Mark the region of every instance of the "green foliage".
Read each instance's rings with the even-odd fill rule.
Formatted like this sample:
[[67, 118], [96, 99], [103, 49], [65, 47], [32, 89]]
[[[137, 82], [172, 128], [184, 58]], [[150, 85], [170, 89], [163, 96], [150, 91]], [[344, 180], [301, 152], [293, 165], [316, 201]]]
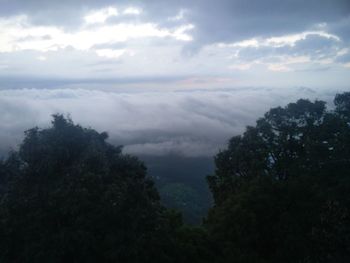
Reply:
[[201, 203], [201, 196], [196, 190], [189, 186], [182, 183], [169, 183], [162, 187], [159, 191], [160, 194], [164, 203], [168, 205], [166, 206], [183, 212], [184, 216], [186, 216], [186, 222], [190, 224], [200, 224], [202, 219], [199, 215], [202, 215], [207, 208]]
[[211, 174], [214, 168], [214, 161], [209, 157], [190, 157], [192, 158], [174, 155], [167, 155], [163, 156], [140, 156], [147, 166], [148, 174], [154, 178], [156, 186], [160, 194], [162, 204], [167, 207], [176, 209], [182, 213], [184, 222], [190, 224], [200, 225], [212, 204], [212, 200], [210, 191], [205, 179], [208, 174]]
[[209, 213], [206, 223], [210, 236], [219, 246], [216, 252], [219, 256], [218, 262], [311, 262], [346, 262], [350, 260], [350, 148], [350, 127], [348, 122], [350, 99], [349, 92], [335, 96], [335, 111], [327, 111], [324, 102], [320, 101], [311, 102], [307, 100], [300, 100], [283, 108], [279, 107], [269, 110], [263, 118], [259, 119], [255, 127], [248, 127], [243, 135], [234, 137], [230, 140], [227, 150], [222, 151], [215, 157], [216, 171], [214, 175], [208, 177], [208, 182], [213, 194], [215, 204]]
[[337, 94], [334, 100], [334, 103], [336, 107], [336, 110], [337, 114], [344, 118], [348, 120], [350, 119], [350, 92], [344, 92], [346, 93], [338, 94]]
[[151, 180], [146, 177], [146, 168], [138, 159], [121, 153], [121, 147], [115, 147], [105, 142], [107, 134], [80, 127], [61, 115], [54, 115], [51, 128], [41, 130], [37, 128], [26, 131], [24, 140], [18, 152], [14, 153], [0, 165], [0, 176], [2, 189], [0, 213], [1, 224], [0, 229], [1, 262], [158, 262], [169, 262], [168, 257], [172, 246], [169, 228], [169, 219], [164, 208], [160, 204], [158, 194]]

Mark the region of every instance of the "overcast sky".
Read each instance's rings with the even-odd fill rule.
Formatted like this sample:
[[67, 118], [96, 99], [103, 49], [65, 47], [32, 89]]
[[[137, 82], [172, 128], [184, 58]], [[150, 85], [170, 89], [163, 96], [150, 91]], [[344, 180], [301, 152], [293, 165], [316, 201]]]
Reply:
[[155, 154], [178, 153], [190, 156], [211, 155], [233, 135], [242, 131], [247, 124], [251, 124], [270, 107], [285, 104], [300, 97], [330, 99], [335, 93], [350, 89], [350, 0], [179, 0], [174, 1], [158, 0], [131, 1], [89, 0], [54, 0], [0, 0], [0, 151], [4, 152], [18, 143], [24, 130], [34, 125], [47, 125], [51, 114], [56, 112], [70, 113], [75, 121], [110, 133], [111, 141], [126, 145], [125, 150], [129, 152]]

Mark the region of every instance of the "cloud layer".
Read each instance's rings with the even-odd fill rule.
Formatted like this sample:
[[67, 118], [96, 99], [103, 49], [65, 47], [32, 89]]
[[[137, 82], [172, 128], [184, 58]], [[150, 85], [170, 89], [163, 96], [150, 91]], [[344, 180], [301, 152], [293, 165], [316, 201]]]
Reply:
[[155, 155], [176, 154], [186, 156], [212, 156], [224, 145], [231, 136], [241, 133], [247, 125], [251, 125], [272, 106], [283, 105], [300, 97], [319, 98], [330, 100], [334, 92], [325, 91], [319, 92], [304, 88], [284, 89], [250, 88], [240, 89], [204, 90], [157, 92], [125, 92], [121, 93], [79, 89], [32, 89], [4, 90], [0, 91], [0, 121], [2, 125], [0, 132], [0, 148], [3, 153], [12, 147], [16, 147], [23, 136], [23, 131], [35, 126], [48, 127], [50, 120], [50, 115], [56, 113], [70, 114], [74, 121], [88, 127], [94, 128], [100, 131], [107, 131], [110, 135], [110, 141], [115, 144], [123, 144], [126, 152], [145, 155]]
[[[133, 1], [119, 0], [60, 0], [0, 0], [0, 122], [0, 150], [6, 151], [20, 142], [24, 130], [35, 125], [48, 126], [52, 112], [70, 113], [74, 120], [83, 125], [110, 132], [110, 141], [125, 145], [125, 152], [157, 155], [173, 153], [189, 156], [213, 155], [232, 135], [242, 132], [245, 125], [251, 124], [270, 107], [286, 103], [304, 96], [312, 98], [327, 98], [339, 91], [349, 89], [350, 77], [350, 0], [217, 0], [137, 0]], [[310, 87], [314, 90], [292, 88], [302, 86]]]
[[343, 85], [348, 81], [350, 34], [350, 2], [346, 0], [313, 0], [307, 1], [295, 0], [279, 1], [239, 0], [201, 1], [197, 0], [161, 1], [115, 1], [104, 0], [100, 1], [74, 1], [0, 0], [1, 7], [0, 14], [0, 77], [9, 76], [32, 76], [70, 78], [84, 78], [89, 77], [102, 78], [119, 76], [128, 77], [151, 77], [182, 75], [203, 76], [212, 75], [227, 77], [249, 69], [250, 76], [237, 76], [240, 82], [260, 74], [269, 74], [270, 86], [278, 76], [278, 72], [295, 72], [295, 78], [302, 78], [300, 71], [322, 71], [330, 70], [329, 74], [333, 79], [345, 78]]

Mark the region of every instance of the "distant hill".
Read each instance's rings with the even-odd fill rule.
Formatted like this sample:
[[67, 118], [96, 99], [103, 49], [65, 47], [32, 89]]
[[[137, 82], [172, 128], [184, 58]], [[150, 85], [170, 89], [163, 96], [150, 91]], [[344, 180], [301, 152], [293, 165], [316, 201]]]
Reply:
[[173, 155], [159, 156], [150, 156], [144, 155], [138, 157], [143, 161], [144, 161], [148, 169], [148, 174], [152, 176], [160, 193], [163, 202], [166, 206], [178, 209], [182, 211], [184, 219], [187, 223], [196, 224], [200, 223], [202, 218], [206, 215], [208, 210], [212, 203], [211, 196], [205, 177], [213, 173], [214, 171], [214, 163], [212, 157], [185, 157]]

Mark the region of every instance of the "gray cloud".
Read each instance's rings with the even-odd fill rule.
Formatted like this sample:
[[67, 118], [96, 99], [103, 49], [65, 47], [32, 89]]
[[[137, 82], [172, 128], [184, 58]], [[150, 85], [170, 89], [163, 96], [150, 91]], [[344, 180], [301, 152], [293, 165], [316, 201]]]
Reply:
[[310, 34], [303, 39], [296, 41], [294, 45], [286, 45], [279, 47], [270, 46], [256, 47], [252, 47], [240, 48], [238, 55], [239, 58], [248, 61], [286, 55], [291, 56], [307, 56], [314, 60], [319, 59], [331, 58], [335, 58], [338, 51], [347, 46], [342, 43], [334, 39], [330, 38], [323, 37], [319, 35], [315, 34]]
[[343, 63], [350, 63], [350, 52], [348, 53], [347, 53], [343, 55], [338, 57], [337, 60], [338, 62]]
[[[306, 55], [310, 61], [302, 61], [306, 65], [294, 67], [288, 65], [288, 69], [296, 72], [318, 70], [326, 67], [318, 63], [328, 63], [327, 59], [337, 62], [327, 66], [334, 68], [343, 60], [337, 58], [337, 52], [349, 46], [350, 4], [349, 0], [312, 0], [308, 1], [294, 0], [281, 1], [271, 0], [266, 1], [252, 0], [222, 0], [218, 1], [194, 0], [162, 1], [158, 0], [114, 1], [105, 0], [99, 1], [77, 1], [1, 0], [2, 8], [0, 14], [3, 18], [23, 14], [27, 15], [29, 20], [7, 20], [14, 28], [8, 34], [6, 22], [3, 26], [5, 34], [3, 48], [0, 54], [0, 76], [36, 76], [67, 79], [72, 78], [81, 79], [85, 77], [110, 79], [120, 76], [124, 78], [167, 77], [177, 75], [205, 76], [212, 75], [226, 77], [243, 75], [239, 70], [251, 68], [247, 63], [253, 64], [257, 60], [270, 71], [287, 70], [286, 66], [271, 65], [271, 63], [283, 63], [286, 58], [277, 56], [301, 57]], [[111, 36], [113, 32], [124, 34], [128, 29], [124, 27], [110, 29], [106, 35], [90, 29], [101, 29], [101, 25], [85, 25], [83, 18], [88, 12], [111, 5], [118, 7], [120, 15], [109, 17], [103, 25], [107, 26], [133, 22], [139, 25], [150, 23], [155, 26], [150, 29], [157, 32], [138, 38], [137, 30], [146, 31], [137, 27], [135, 33], [121, 38], [105, 38], [101, 36]], [[289, 34], [300, 34], [307, 32], [324, 32], [323, 36], [316, 33], [310, 34], [296, 42], [294, 46], [279, 46], [247, 47], [239, 49], [238, 57], [234, 57], [236, 50], [231, 53], [229, 49], [219, 51], [215, 44], [220, 43], [230, 44], [253, 38], [259, 40], [274, 37], [284, 37]], [[122, 11], [130, 5], [139, 7], [143, 11], [137, 16], [123, 15]], [[27, 30], [23, 37], [18, 39], [9, 37], [7, 42], [6, 35], [14, 35], [23, 28]], [[41, 30], [33, 25], [54, 25], [46, 29], [49, 35], [35, 33]], [[193, 24], [194, 28], [181, 35], [181, 26]], [[156, 37], [158, 33], [167, 31], [166, 36]], [[60, 34], [54, 33], [60, 26], [64, 27]], [[340, 68], [336, 77], [346, 74]], [[263, 68], [257, 68], [255, 74], [261, 74]], [[47, 40], [49, 36], [53, 37], [52, 42], [39, 40]], [[193, 37], [193, 41], [185, 41], [186, 37]], [[19, 29], [13, 25], [24, 23]], [[275, 82], [272, 78], [276, 77], [271, 75], [271, 84]], [[324, 35], [336, 34], [329, 38]], [[104, 38], [101, 42], [93, 40]], [[254, 79], [253, 75], [245, 79]], [[85, 30], [85, 35], [78, 34]], [[247, 65], [235, 65], [240, 63]], [[14, 48], [20, 44], [18, 49]]]
[[241, 133], [246, 125], [253, 125], [256, 119], [272, 106], [283, 105], [300, 97], [319, 98], [330, 100], [334, 94], [334, 90], [328, 94], [328, 90], [316, 91], [304, 88], [284, 89], [268, 88], [243, 88], [239, 89], [204, 90], [157, 92], [125, 92], [121, 93], [78, 89], [38, 89], [0, 90], [0, 121], [2, 125], [0, 132], [0, 152], [6, 152], [9, 148], [17, 146], [23, 135], [23, 131], [34, 126], [47, 127], [50, 121], [50, 115], [57, 112], [71, 115], [74, 121], [85, 126], [109, 132], [111, 143], [125, 145], [125, 151], [133, 154], [152, 155], [176, 154], [187, 156], [211, 156], [223, 146], [231, 136]]
[[[0, 152], [5, 152], [19, 143], [25, 130], [36, 125], [47, 127], [52, 113], [70, 113], [76, 122], [110, 133], [112, 143], [125, 144], [125, 151], [132, 153], [158, 155], [170, 153], [191, 156], [212, 155], [233, 135], [242, 132], [245, 126], [251, 124], [269, 108], [295, 100], [300, 97], [318, 98], [328, 100], [340, 89], [349, 83], [349, 67], [350, 25], [350, 0], [344, 0], [217, 0], [178, 0], [174, 1], [158, 0], [113, 0], [0, 0], [0, 20], [5, 38], [0, 58]], [[126, 36], [124, 40], [107, 38], [100, 42], [95, 42], [96, 28], [122, 24], [151, 24], [151, 33], [139, 38], [137, 34]], [[121, 15], [107, 18], [104, 25], [84, 24], [83, 18], [87, 13], [110, 5], [116, 6]], [[292, 44], [248, 46], [235, 46], [238, 42], [253, 39], [263, 42], [272, 37], [282, 37], [309, 32]], [[122, 15], [123, 9], [131, 5], [143, 9], [139, 16]], [[181, 26], [193, 24], [194, 28], [181, 35]], [[314, 86], [313, 92], [307, 89], [281, 88], [294, 86]], [[272, 86], [275, 88], [236, 88], [242, 86]], [[15, 15], [26, 15], [28, 19], [16, 20]], [[77, 33], [87, 30], [87, 39]], [[117, 30], [121, 35], [127, 31], [125, 27]], [[183, 40], [187, 36], [193, 36], [193, 41]], [[22, 36], [18, 33], [23, 29], [28, 30]], [[163, 32], [168, 32], [160, 38], [156, 35]], [[91, 46], [83, 47], [89, 39]], [[48, 24], [54, 27], [36, 27]], [[218, 43], [223, 43], [225, 47], [220, 49]], [[181, 36], [175, 33], [178, 28]], [[333, 89], [321, 89], [327, 86]]]
[[316, 71], [333, 69], [337, 66], [347, 67], [349, 51], [348, 45], [334, 35], [329, 35], [325, 34], [321, 31], [313, 31], [302, 34], [298, 34], [286, 36], [280, 38], [254, 39], [244, 42], [237, 42], [226, 46], [225, 49], [231, 49], [231, 58], [234, 68], [240, 68], [245, 69], [245, 64], [248, 70], [254, 65], [263, 65], [269, 69], [275, 71], [292, 71], [297, 72]]
[[347, 29], [349, 25], [350, 5], [349, 0], [287, 0], [283, 1], [275, 0], [262, 1], [258, 0], [221, 0], [217, 1], [205, 0], [193, 0], [189, 1], [181, 0], [171, 1], [149, 0], [145, 1], [137, 0], [132, 2], [124, 0], [115, 1], [109, 0], [96, 1], [92, 0], [77, 0], [73, 1], [65, 0], [58, 1], [30, 0], [0, 0], [1, 8], [1, 15], [6, 16], [24, 13], [29, 14], [34, 22], [38, 24], [59, 24], [74, 27], [81, 22], [81, 16], [89, 10], [103, 7], [107, 5], [114, 5], [122, 7], [132, 5], [139, 6], [144, 9], [142, 16], [166, 25], [175, 23], [166, 18], [172, 17], [182, 9], [190, 10], [182, 18], [192, 22], [196, 25], [195, 35], [197, 40], [192, 46], [196, 46], [216, 42], [232, 42], [257, 36], [264, 37], [289, 33], [294, 33], [309, 29], [320, 23], [329, 24], [331, 29], [345, 39], [349, 38], [349, 33]]

